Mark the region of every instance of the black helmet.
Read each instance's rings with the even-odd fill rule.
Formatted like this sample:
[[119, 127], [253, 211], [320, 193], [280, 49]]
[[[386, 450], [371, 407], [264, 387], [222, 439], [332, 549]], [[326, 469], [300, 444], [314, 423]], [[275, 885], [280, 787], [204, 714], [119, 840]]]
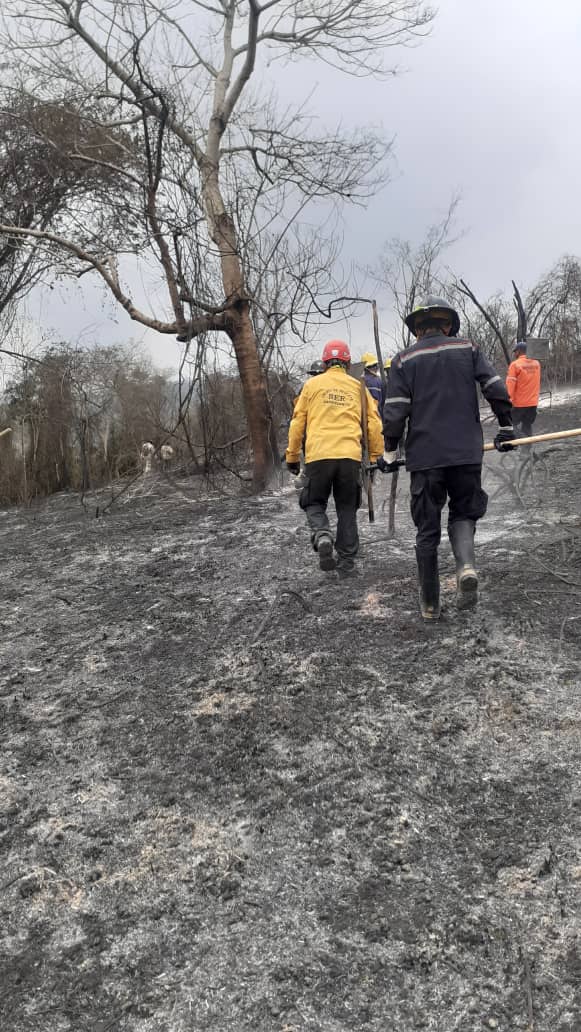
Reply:
[[452, 325], [450, 336], [456, 336], [460, 327], [460, 320], [457, 311], [450, 306], [446, 300], [429, 294], [405, 319], [405, 324], [416, 337], [416, 322], [421, 315], [428, 314], [446, 321], [450, 320]]
[[310, 368], [308, 370], [308, 374], [311, 376], [315, 376], [325, 372], [325, 364], [321, 360], [317, 359], [312, 361]]

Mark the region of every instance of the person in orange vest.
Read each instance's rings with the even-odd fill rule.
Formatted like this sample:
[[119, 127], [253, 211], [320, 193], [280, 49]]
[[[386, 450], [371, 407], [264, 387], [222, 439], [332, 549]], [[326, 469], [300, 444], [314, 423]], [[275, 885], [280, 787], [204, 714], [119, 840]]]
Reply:
[[512, 411], [514, 428], [524, 437], [532, 436], [532, 430], [536, 417], [540, 391], [541, 367], [539, 361], [527, 357], [527, 342], [516, 342], [513, 348], [514, 359], [509, 367], [506, 381], [506, 385], [513, 407]]

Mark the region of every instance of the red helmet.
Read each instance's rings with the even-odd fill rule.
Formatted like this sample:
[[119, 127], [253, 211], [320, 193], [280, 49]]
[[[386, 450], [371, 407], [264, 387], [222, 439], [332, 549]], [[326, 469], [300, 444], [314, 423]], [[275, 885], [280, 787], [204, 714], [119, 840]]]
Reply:
[[332, 340], [325, 344], [322, 355], [322, 361], [326, 363], [335, 359], [347, 363], [351, 361], [351, 356], [349, 347], [344, 341], [338, 340]]

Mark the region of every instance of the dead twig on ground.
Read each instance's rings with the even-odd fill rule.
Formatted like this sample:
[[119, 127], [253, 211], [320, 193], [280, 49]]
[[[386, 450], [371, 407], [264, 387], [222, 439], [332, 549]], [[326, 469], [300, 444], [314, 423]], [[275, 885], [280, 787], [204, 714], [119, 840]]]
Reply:
[[[569, 600], [570, 604], [577, 606], [581, 606], [581, 599], [576, 601], [575, 598], [575, 592], [568, 592], [560, 591], [556, 589], [551, 591], [543, 588], [543, 595], [559, 598], [565, 598]], [[523, 593], [525, 597], [534, 604], [541, 607], [546, 605], [546, 599], [545, 601], [533, 596], [530, 591], [526, 590]]]
[[125, 1011], [123, 1011], [115, 1016], [107, 1025], [101, 1026], [95, 1028], [95, 1032], [109, 1032], [116, 1025], [126, 1016]]
[[7, 881], [0, 886], [0, 893], [4, 892], [13, 885], [27, 876], [30, 873], [26, 871], [20, 873]]
[[137, 474], [132, 477], [128, 482], [117, 494], [113, 494], [111, 498], [107, 504], [101, 508], [97, 507], [95, 514], [96, 518], [104, 514], [138, 481], [144, 476], [143, 471], [140, 470]]
[[534, 1018], [533, 995], [533, 983], [530, 965], [524, 946], [520, 944], [520, 953], [524, 971], [524, 987], [527, 1005], [528, 1027], [527, 1032], [534, 1032]]
[[266, 666], [263, 658], [260, 653], [256, 648], [259, 643], [263, 633], [271, 618], [277, 603], [280, 599], [286, 595], [292, 596], [299, 600], [306, 612], [312, 613], [312, 605], [298, 592], [289, 588], [284, 588], [276, 593], [250, 644], [250, 648], [253, 649], [260, 669], [261, 674], [266, 673]]
[[296, 598], [300, 601], [305, 611], [312, 614], [312, 605], [298, 592], [289, 588], [284, 588], [276, 593], [267, 612], [260, 624], [250, 645], [256, 645], [260, 639], [271, 617], [277, 603], [280, 599], [286, 595], [290, 595]]
[[[101, 709], [105, 706], [108, 710], [112, 705], [125, 697], [134, 695], [134, 689], [125, 689], [110, 698], [105, 697], [94, 702], [90, 702], [81, 709], [74, 712], [67, 711], [61, 720], [57, 720], [43, 723], [43, 730], [55, 730], [76, 722], [82, 718], [89, 711]], [[68, 738], [67, 741], [71, 743], [77, 741], [84, 736], [84, 734]]]
[[557, 579], [570, 586], [581, 588], [581, 582], [567, 578], [565, 575], [559, 573], [546, 563], [537, 555], [536, 560], [544, 569]]
[[565, 617], [562, 622], [561, 625], [557, 655], [554, 666], [558, 666], [561, 657], [562, 649], [564, 638], [565, 627], [568, 622], [572, 622], [581, 619], [581, 614]]

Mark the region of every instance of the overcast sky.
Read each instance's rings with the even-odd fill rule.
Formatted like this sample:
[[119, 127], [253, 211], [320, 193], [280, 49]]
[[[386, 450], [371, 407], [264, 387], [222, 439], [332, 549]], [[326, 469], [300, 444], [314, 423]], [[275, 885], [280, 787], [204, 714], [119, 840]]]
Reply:
[[[368, 123], [383, 126], [386, 136], [395, 136], [391, 181], [367, 208], [346, 212], [344, 252], [345, 265], [375, 263], [386, 240], [396, 235], [420, 243], [427, 227], [442, 218], [455, 191], [462, 197], [456, 222], [465, 235], [447, 252], [446, 262], [482, 296], [509, 287], [513, 276], [525, 289], [564, 253], [581, 254], [581, 0], [441, 0], [431, 36], [416, 48], [392, 52], [403, 73], [385, 81], [346, 78], [322, 65], [281, 68], [275, 64], [269, 70], [283, 97], [295, 100], [316, 84], [310, 107], [329, 125]], [[31, 307], [30, 316], [44, 331], [63, 339], [143, 340], [157, 363], [170, 367], [177, 362], [178, 346], [174, 340], [143, 331], [93, 289], [87, 292], [87, 276], [71, 291], [48, 291]], [[334, 327], [334, 333], [351, 334], [355, 351], [366, 345], [361, 319], [350, 327]], [[385, 307], [381, 314], [384, 327], [393, 320]]]

